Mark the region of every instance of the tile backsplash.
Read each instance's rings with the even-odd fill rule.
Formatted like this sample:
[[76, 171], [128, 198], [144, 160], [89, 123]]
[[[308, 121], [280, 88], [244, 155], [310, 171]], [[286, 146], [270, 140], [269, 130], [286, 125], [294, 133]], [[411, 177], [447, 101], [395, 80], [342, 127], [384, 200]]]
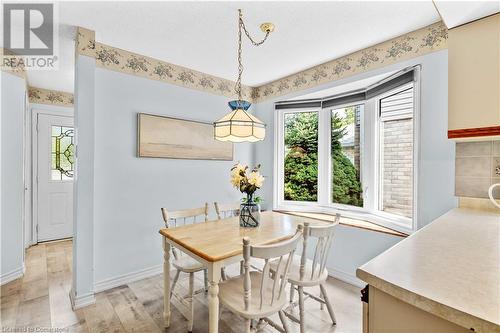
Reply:
[[[455, 195], [459, 197], [488, 198], [488, 189], [492, 183], [500, 183], [500, 139], [493, 141], [467, 142], [460, 142], [456, 143], [455, 185]], [[498, 186], [494, 193], [495, 199], [500, 199], [500, 189]]]
[[[493, 141], [463, 142], [457, 142], [456, 146], [455, 169], [455, 195], [459, 197], [484, 198], [488, 198], [488, 189], [492, 183], [500, 183], [500, 139]], [[494, 195], [496, 199], [500, 199], [500, 188], [497, 187]]]

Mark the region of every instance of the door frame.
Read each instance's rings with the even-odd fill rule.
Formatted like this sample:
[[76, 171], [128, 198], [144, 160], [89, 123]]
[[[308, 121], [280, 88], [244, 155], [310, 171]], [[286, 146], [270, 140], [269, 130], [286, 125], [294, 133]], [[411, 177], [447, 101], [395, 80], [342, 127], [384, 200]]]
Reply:
[[38, 180], [37, 182], [38, 173], [38, 115], [42, 114], [45, 115], [60, 116], [74, 118], [74, 112], [72, 108], [49, 105], [31, 105], [31, 110], [30, 114], [31, 118], [31, 162], [29, 168], [31, 168], [31, 182], [32, 186], [31, 201], [31, 223], [28, 225], [31, 230], [31, 240], [30, 245], [34, 245], [38, 243]]

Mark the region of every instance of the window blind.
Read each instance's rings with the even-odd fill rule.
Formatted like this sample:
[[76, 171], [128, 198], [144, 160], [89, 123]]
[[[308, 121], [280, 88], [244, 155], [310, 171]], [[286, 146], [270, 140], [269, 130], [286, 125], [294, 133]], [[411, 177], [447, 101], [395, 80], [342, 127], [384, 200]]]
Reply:
[[321, 99], [315, 99], [275, 102], [275, 109], [290, 109], [313, 108], [323, 108], [332, 107], [364, 101], [378, 95], [382, 94], [405, 84], [413, 81], [415, 73], [414, 66], [403, 70], [375, 84], [364, 89], [349, 92], [338, 95], [326, 97]]
[[380, 100], [380, 115], [381, 119], [392, 117], [390, 118], [396, 117], [400, 118], [405, 116], [412, 117], [413, 115], [414, 105], [413, 101], [414, 91], [413, 87], [409, 87], [409, 88], [392, 95], [384, 98]]

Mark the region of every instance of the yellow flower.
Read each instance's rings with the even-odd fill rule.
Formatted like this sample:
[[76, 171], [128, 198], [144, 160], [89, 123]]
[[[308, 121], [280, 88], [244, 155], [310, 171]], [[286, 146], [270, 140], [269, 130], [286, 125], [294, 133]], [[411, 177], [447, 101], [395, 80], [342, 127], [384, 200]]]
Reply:
[[240, 184], [244, 177], [241, 176], [241, 172], [246, 170], [247, 166], [238, 163], [232, 168], [231, 173], [231, 179], [230, 181], [232, 185], [238, 189], [240, 189]]
[[240, 171], [243, 171], [248, 167], [239, 163], [236, 164], [235, 164], [232, 170], [232, 172], [238, 173], [239, 175]]
[[236, 173], [232, 172], [231, 175], [231, 179], [230, 181], [233, 186], [239, 189], [241, 180], [243, 178], [238, 174], [240, 173]]
[[248, 183], [258, 188], [261, 188], [263, 184], [264, 178], [259, 172], [253, 171], [252, 171], [248, 177]]

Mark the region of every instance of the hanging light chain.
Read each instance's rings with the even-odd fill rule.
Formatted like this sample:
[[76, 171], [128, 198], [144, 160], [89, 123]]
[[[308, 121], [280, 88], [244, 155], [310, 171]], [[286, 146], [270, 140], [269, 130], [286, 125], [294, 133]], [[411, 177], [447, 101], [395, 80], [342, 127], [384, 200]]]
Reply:
[[251, 37], [244, 23], [241, 9], [239, 9], [239, 16], [238, 39], [238, 76], [235, 87], [235, 91], [238, 97], [238, 102], [241, 106], [242, 97], [241, 80], [244, 68], [242, 61], [242, 29], [248, 38], [254, 46], [259, 46], [263, 44], [267, 39], [271, 31], [267, 31], [264, 37], [261, 41], [257, 42]]
[[267, 39], [270, 33], [270, 30], [266, 31], [266, 33], [264, 37], [261, 41], [257, 42], [251, 37], [244, 23], [241, 10], [239, 10], [240, 16], [240, 23], [241, 27], [250, 41], [251, 41], [254, 46], [259, 46], [263, 44]]

